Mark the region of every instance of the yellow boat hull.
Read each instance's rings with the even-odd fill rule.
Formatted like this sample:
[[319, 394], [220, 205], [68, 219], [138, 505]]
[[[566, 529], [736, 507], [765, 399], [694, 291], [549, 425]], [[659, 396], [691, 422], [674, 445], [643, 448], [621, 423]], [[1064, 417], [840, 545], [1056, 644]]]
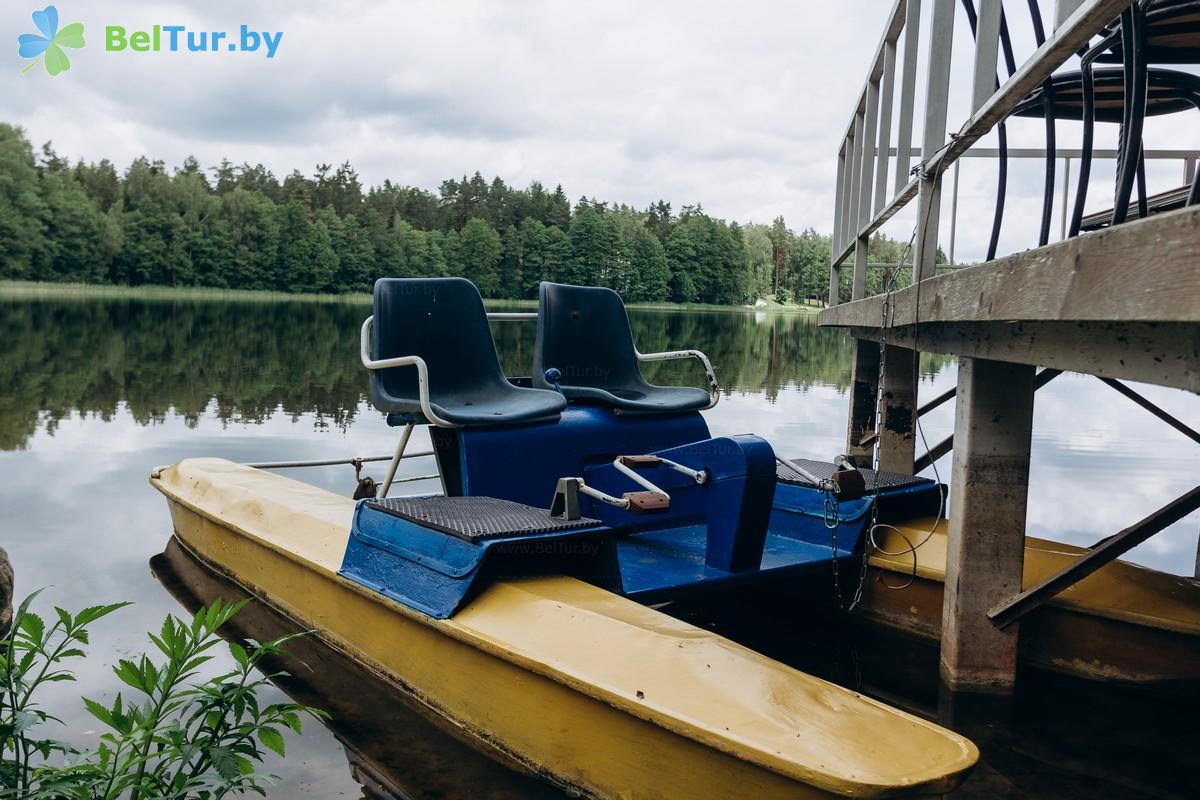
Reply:
[[938, 796], [956, 787], [979, 757], [974, 745], [961, 736], [857, 694], [786, 667], [720, 637], [574, 579], [547, 577], [493, 584], [451, 620], [433, 620], [336, 575], [349, 530], [353, 502], [288, 479], [213, 459], [187, 461], [157, 473], [151, 482], [167, 496], [176, 535], [195, 555], [288, 616], [316, 630], [330, 645], [397, 684], [484, 746], [583, 796], [602, 798], [780, 798]]
[[[1194, 581], [1118, 560], [1078, 583], [1021, 621], [1020, 658], [1026, 664], [1042, 670], [1094, 680], [1150, 684], [1200, 681], [1200, 586]], [[881, 528], [879, 545], [892, 556], [876, 550], [870, 555], [867, 581], [860, 609], [871, 622], [928, 640], [939, 639], [944, 592], [947, 522], [941, 519], [930, 535], [933, 519], [900, 524], [897, 532]], [[1025, 550], [1023, 588], [1037, 585], [1088, 551], [1077, 546], [1028, 537]], [[907, 542], [921, 543], [914, 556]]]

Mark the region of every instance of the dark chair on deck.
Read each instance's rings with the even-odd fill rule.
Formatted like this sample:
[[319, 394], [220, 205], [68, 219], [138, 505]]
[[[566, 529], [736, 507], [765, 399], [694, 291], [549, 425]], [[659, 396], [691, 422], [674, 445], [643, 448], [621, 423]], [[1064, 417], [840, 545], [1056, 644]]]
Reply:
[[[617, 292], [606, 288], [573, 286], [543, 282], [540, 287], [538, 326], [532, 375], [533, 386], [545, 389], [558, 389], [568, 400], [606, 405], [620, 413], [675, 413], [712, 408], [719, 398], [719, 390], [711, 364], [703, 353], [693, 350], [646, 354], [639, 353], [635, 346], [625, 306]], [[648, 383], [640, 373], [639, 362], [672, 360], [693, 357], [703, 365], [710, 387], [708, 391], [694, 387], [660, 386]]]
[[[1197, 107], [1196, 78], [1191, 74], [1151, 68], [1155, 64], [1195, 64], [1200, 58], [1200, 0], [1137, 0], [1100, 33], [1099, 41], [1081, 51], [1080, 71], [1054, 75], [1022, 102], [1012, 115], [1045, 119], [1046, 129], [1045, 177], [1039, 245], [1048, 244], [1054, 199], [1056, 147], [1055, 121], [1059, 118], [1082, 120], [1084, 129], [1078, 182], [1068, 236], [1080, 233], [1091, 168], [1095, 121], [1119, 123], [1120, 127], [1113, 209], [1108, 214], [1112, 225], [1126, 220], [1135, 182], [1138, 190], [1137, 214], [1144, 217], [1149, 211], [1142, 144], [1142, 131], [1145, 117]], [[1004, 209], [1007, 177], [1007, 131], [1003, 120], [998, 124], [999, 170], [995, 215], [986, 259], [995, 258]], [[1005, 14], [1001, 11], [1000, 40], [1009, 77], [1016, 73], [1016, 63]], [[1046, 40], [1040, 9], [1034, 0], [1028, 2], [1036, 46], [1041, 46]], [[1200, 181], [1183, 191], [1183, 205], [1200, 202]], [[973, 35], [978, 27], [974, 0], [962, 0]], [[1096, 63], [1121, 64], [1116, 70], [1095, 70]]]
[[374, 315], [363, 323], [360, 344], [362, 363], [371, 371], [370, 394], [374, 406], [387, 414], [388, 425], [405, 427], [383, 487], [384, 497], [416, 423], [449, 428], [508, 425], [557, 419], [567, 403], [558, 392], [515, 386], [503, 374], [480, 294], [474, 284], [462, 278], [413, 279], [387, 278], [377, 281], [374, 288]]
[[[1141, 153], [1141, 135], [1143, 119], [1200, 108], [1200, 77], [1185, 72], [1149, 67], [1141, 77], [1136, 122], [1129, 119], [1127, 82], [1129, 75], [1120, 66], [1054, 75], [1051, 105], [1055, 118], [1084, 122], [1084, 139], [1080, 169], [1080, 181], [1071, 223], [1071, 235], [1079, 232], [1092, 159], [1093, 125], [1096, 121], [1122, 125], [1121, 145], [1119, 149], [1117, 187], [1113, 222], [1125, 220], [1135, 176], [1138, 184], [1138, 216], [1147, 214], [1144, 165]], [[1047, 106], [1044, 87], [1037, 90], [1013, 110], [1012, 116], [1043, 117]], [[1200, 202], [1200, 182], [1193, 182], [1185, 204]]]

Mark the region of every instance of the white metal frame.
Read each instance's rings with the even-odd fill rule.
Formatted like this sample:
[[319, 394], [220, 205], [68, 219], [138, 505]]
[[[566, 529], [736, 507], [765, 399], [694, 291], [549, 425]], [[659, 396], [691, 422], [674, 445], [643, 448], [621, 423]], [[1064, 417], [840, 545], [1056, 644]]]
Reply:
[[462, 427], [439, 416], [432, 408], [429, 397], [429, 382], [427, 366], [421, 357], [413, 355], [376, 360], [371, 357], [371, 331], [374, 319], [373, 314], [364, 321], [360, 334], [360, 357], [364, 367], [371, 371], [408, 366], [416, 367], [418, 374], [418, 400], [423, 414], [430, 423], [439, 427], [450, 428]]
[[[461, 427], [441, 417], [433, 410], [429, 395], [429, 382], [427, 365], [421, 357], [414, 355], [402, 356], [385, 359], [373, 359], [371, 349], [371, 336], [374, 319], [372, 314], [364, 322], [360, 330], [360, 358], [364, 367], [370, 371], [409, 366], [416, 367], [418, 375], [418, 400], [422, 413], [431, 424], [445, 428], [456, 428]], [[645, 354], [634, 349], [638, 361], [653, 362], [694, 358], [701, 363], [709, 383], [710, 401], [706, 409], [712, 409], [720, 399], [719, 385], [711, 362], [705, 354], [697, 350], [684, 350]], [[386, 497], [413, 432], [414, 424], [409, 422], [404, 428], [396, 450], [391, 460], [387, 474], [380, 490], [380, 497]], [[536, 320], [538, 315], [531, 312], [493, 312], [486, 315], [490, 321], [517, 321]], [[688, 469], [664, 460], [669, 466], [680, 471]], [[629, 474], [638, 483], [645, 485], [640, 477]], [[622, 465], [618, 465], [617, 469], [626, 472]], [[655, 488], [647, 486], [650, 491], [660, 491]]]
[[[566, 479], [574, 481], [579, 491], [584, 494], [607, 504], [627, 511], [633, 503], [626, 497], [616, 497], [587, 485], [583, 477]], [[634, 469], [623, 462], [624, 456], [618, 456], [612, 463], [616, 470], [649, 492], [671, 500], [669, 493], [637, 473]], [[706, 469], [696, 470], [664, 458], [658, 457], [658, 463], [689, 477], [698, 484], [702, 485], [707, 482], [709, 475]]]
[[[839, 148], [829, 305], [837, 305], [842, 266], [853, 256], [852, 301], [866, 296], [867, 250], [870, 236], [914, 198], [918, 200], [918, 232], [915, 244], [914, 281], [933, 276], [941, 202], [941, 185], [943, 173], [1102, 28], [1121, 14], [1134, 0], [1057, 0], [1054, 32], [1011, 76], [997, 87], [995, 69], [999, 43], [1001, 0], [980, 0], [978, 32], [973, 47], [974, 75], [970, 84], [972, 113], [955, 134], [945, 136], [956, 0], [895, 0], [864, 84], [859, 94]], [[917, 83], [916, 55], [921, 39], [928, 53], [920, 160], [911, 179], [909, 173]], [[899, 83], [897, 146], [890, 148], [891, 94]], [[890, 200], [885, 194], [890, 157], [895, 157], [895, 188]], [[932, 6], [928, 19], [922, 22], [922, 1]], [[897, 46], [902, 42], [903, 53], [897, 82]], [[1186, 166], [1192, 153], [1180, 153]]]
[[640, 362], [655, 362], [693, 358], [700, 362], [705, 371], [709, 386], [710, 401], [705, 410], [711, 409], [716, 406], [720, 398], [720, 388], [713, 368], [709, 359], [703, 352], [691, 349], [687, 350], [668, 351], [657, 353], [643, 354], [635, 348], [635, 355]]
[[[635, 469], [624, 462], [623, 457], [619, 457], [613, 461], [613, 465], [616, 470], [640, 485], [647, 490], [658, 494], [667, 495], [665, 491], [637, 473]], [[689, 477], [698, 484], [705, 484], [709, 478], [707, 470], [695, 470], [665, 458], [657, 457], [660, 464]]]

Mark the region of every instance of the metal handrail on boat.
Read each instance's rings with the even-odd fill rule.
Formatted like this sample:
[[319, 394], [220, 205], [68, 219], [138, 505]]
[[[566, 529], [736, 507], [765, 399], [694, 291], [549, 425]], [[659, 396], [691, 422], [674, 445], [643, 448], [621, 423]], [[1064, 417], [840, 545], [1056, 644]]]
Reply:
[[644, 354], [635, 349], [635, 354], [638, 361], [647, 362], [654, 362], [692, 358], [698, 360], [705, 371], [709, 386], [709, 393], [710, 401], [706, 409], [712, 409], [720, 400], [720, 388], [712, 364], [708, 358], [702, 351], [691, 349]]
[[[381, 455], [376, 456], [313, 460], [241, 463], [245, 466], [260, 469], [277, 469], [345, 465], [354, 465], [373, 462], [388, 461], [392, 459], [393, 455]], [[406, 454], [403, 458], [414, 458], [434, 455], [434, 451], [429, 450]]]
[[459, 426], [439, 416], [433, 409], [430, 401], [428, 369], [426, 363], [420, 356], [412, 355], [375, 360], [371, 354], [371, 332], [375, 315], [370, 315], [364, 322], [360, 331], [360, 358], [363, 365], [371, 371], [407, 366], [415, 366], [418, 373], [418, 400], [423, 414], [429, 422], [439, 427], [454, 428]]

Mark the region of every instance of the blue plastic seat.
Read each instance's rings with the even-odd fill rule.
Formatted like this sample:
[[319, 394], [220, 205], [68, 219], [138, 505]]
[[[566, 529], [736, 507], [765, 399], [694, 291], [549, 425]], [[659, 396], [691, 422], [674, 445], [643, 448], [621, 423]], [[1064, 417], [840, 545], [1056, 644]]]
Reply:
[[540, 287], [538, 328], [532, 375], [533, 386], [545, 389], [557, 388], [546, 375], [547, 370], [559, 370], [558, 388], [569, 400], [598, 403], [623, 412], [648, 413], [678, 413], [712, 407], [716, 397], [715, 379], [706, 358], [694, 351], [655, 355], [655, 361], [670, 358], [697, 357], [704, 363], [714, 388], [712, 394], [696, 387], [669, 387], [650, 384], [642, 376], [627, 313], [621, 297], [612, 289], [575, 286], [543, 282]]
[[388, 414], [388, 424], [427, 423], [455, 426], [499, 425], [554, 420], [566, 407], [566, 400], [558, 392], [515, 386], [507, 380], [500, 365], [481, 296], [473, 283], [461, 278], [385, 278], [377, 281], [374, 288], [374, 317], [368, 354], [364, 352], [364, 362], [414, 356], [423, 361], [428, 374], [428, 405], [437, 418], [429, 419], [422, 409], [417, 366], [411, 365], [371, 370], [370, 397], [376, 408]]

